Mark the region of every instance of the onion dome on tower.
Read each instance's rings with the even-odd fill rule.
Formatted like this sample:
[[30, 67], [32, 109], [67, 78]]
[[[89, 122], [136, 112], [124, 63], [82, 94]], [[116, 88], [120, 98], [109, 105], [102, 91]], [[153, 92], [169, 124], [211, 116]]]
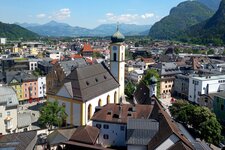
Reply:
[[125, 41], [125, 36], [121, 33], [120, 32], [117, 24], [117, 30], [111, 37], [111, 38], [112, 43], [120, 43]]

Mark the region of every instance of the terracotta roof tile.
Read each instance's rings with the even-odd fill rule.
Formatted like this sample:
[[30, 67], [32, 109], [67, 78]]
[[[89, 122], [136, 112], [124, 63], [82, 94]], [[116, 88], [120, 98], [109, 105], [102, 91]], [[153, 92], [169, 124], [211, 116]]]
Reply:
[[93, 52], [93, 50], [90, 44], [86, 43], [87, 44], [84, 44], [82, 51], [85, 52], [83, 51], [88, 52]]
[[70, 139], [70, 141], [74, 141], [83, 143], [90, 144], [94, 145], [95, 144], [100, 132], [98, 128], [90, 126], [84, 126], [86, 127], [82, 126], [84, 127], [78, 127], [76, 131], [74, 133]]
[[74, 54], [70, 55], [70, 58], [75, 58], [73, 59], [80, 58], [84, 58], [79, 54]]
[[93, 121], [97, 121], [108, 122], [117, 123], [126, 124], [129, 118], [138, 119], [142, 119], [140, 118], [147, 119], [151, 113], [153, 106], [151, 105], [142, 105], [136, 104], [138, 105], [124, 104], [108, 104], [104, 106], [103, 105], [102, 109], [95, 113], [92, 118]]

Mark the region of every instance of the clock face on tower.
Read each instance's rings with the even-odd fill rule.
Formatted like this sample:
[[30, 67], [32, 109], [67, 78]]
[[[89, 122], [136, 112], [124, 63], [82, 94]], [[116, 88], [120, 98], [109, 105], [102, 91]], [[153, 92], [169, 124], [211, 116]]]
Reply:
[[116, 51], [117, 50], [117, 46], [113, 46], [113, 51]]

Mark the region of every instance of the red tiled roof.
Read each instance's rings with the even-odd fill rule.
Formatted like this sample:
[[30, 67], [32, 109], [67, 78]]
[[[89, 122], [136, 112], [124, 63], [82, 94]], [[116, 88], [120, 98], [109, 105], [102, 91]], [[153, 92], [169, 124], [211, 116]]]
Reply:
[[72, 136], [71, 135], [70, 141], [74, 141], [83, 143], [90, 144], [94, 145], [95, 144], [100, 132], [98, 128], [90, 126], [86, 125], [88, 126], [82, 127], [78, 127], [77, 129]]
[[70, 56], [70, 57], [75, 59], [76, 58], [84, 58], [79, 54], [73, 54], [71, 55]]
[[97, 121], [108, 122], [117, 123], [126, 124], [129, 118], [131, 118], [138, 119], [143, 118], [147, 119], [150, 114], [151, 114], [153, 106], [151, 105], [140, 105], [138, 104], [134, 106], [130, 104], [108, 104], [104, 106], [103, 105], [102, 109], [95, 113], [92, 118], [93, 121]]
[[84, 51], [87, 52], [93, 52], [93, 50], [90, 44], [84, 44], [84, 46], [82, 50], [84, 53]]
[[152, 59], [154, 58], [143, 58], [143, 57], [140, 59], [146, 63], [153, 63], [156, 62]]

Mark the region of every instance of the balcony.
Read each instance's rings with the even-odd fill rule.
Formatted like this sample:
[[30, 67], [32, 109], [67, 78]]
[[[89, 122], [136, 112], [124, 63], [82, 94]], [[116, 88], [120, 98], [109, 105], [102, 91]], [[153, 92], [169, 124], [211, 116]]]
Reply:
[[9, 116], [7, 116], [4, 121], [5, 121], [5, 128], [6, 130], [10, 130], [14, 127], [13, 126], [11, 122], [12, 118]]

